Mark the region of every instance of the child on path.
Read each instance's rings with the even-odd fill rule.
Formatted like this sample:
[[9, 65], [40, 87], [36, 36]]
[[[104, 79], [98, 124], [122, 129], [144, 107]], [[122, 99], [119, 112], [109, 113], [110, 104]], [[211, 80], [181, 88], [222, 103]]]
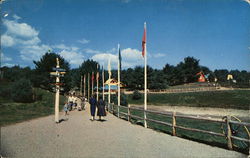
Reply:
[[64, 108], [65, 116], [68, 115], [68, 103], [69, 102], [65, 101]]

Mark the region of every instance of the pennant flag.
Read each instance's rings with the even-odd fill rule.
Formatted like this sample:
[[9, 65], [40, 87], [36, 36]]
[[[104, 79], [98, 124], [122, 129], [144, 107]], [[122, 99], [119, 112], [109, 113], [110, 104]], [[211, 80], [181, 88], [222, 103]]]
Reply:
[[142, 41], [142, 55], [144, 58], [145, 52], [146, 38], [146, 25], [144, 25], [144, 31]]

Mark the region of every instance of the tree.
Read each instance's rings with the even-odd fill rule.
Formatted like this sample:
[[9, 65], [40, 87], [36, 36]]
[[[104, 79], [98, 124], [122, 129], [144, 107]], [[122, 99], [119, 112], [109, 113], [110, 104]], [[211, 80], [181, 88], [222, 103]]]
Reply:
[[5, 80], [13, 82], [20, 79], [21, 78], [23, 78], [30, 79], [33, 72], [30, 68], [31, 67], [27, 67], [21, 68], [21, 67], [17, 65], [18, 66], [14, 66], [10, 68], [6, 67], [3, 68], [5, 75], [4, 73], [4, 78]]
[[66, 71], [64, 78], [61, 78], [64, 82], [65, 83], [64, 88], [65, 91], [68, 91], [70, 88], [70, 77], [69, 73], [68, 73], [70, 69], [69, 64], [64, 58], [57, 54], [49, 51], [43, 55], [39, 61], [33, 61], [33, 62], [35, 65], [34, 75], [32, 79], [32, 82], [35, 86], [43, 88], [51, 91], [54, 86], [55, 85], [51, 85], [51, 83], [55, 83], [55, 77], [51, 77], [50, 74], [50, 72], [55, 71], [52, 69], [56, 67], [56, 58], [59, 58], [60, 64], [60, 68], [65, 69]]
[[200, 71], [199, 60], [196, 59], [192, 57], [186, 57], [185, 59], [184, 57], [184, 62], [181, 66], [181, 70], [184, 76], [184, 83], [188, 83], [197, 82], [198, 76], [196, 74]]
[[226, 82], [227, 80], [227, 76], [229, 73], [229, 71], [225, 69], [217, 70], [217, 68], [214, 72], [215, 76], [218, 80], [218, 82]]
[[[75, 69], [72, 70], [71, 74], [72, 86], [75, 87], [80, 88], [81, 79], [81, 75], [83, 78], [85, 74], [86, 76], [86, 90], [89, 88], [87, 87], [92, 85], [90, 85], [88, 85], [88, 73], [90, 76], [90, 84], [91, 84], [91, 76], [93, 71], [95, 75], [94, 84], [96, 81], [96, 72], [99, 71], [100, 73], [99, 72], [99, 77], [100, 79], [102, 75], [101, 74], [100, 70], [101, 70], [99, 63], [93, 60], [89, 59], [85, 61], [84, 61], [79, 68]], [[102, 81], [99, 81], [99, 85], [101, 85]], [[97, 64], [99, 65], [98, 70], [97, 68]], [[87, 92], [86, 95], [88, 95]]]

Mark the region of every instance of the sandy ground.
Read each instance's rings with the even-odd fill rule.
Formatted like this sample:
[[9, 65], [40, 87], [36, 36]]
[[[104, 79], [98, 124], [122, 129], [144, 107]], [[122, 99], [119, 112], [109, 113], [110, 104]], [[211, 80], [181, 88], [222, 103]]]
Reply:
[[94, 157], [98, 158], [102, 157], [106, 158], [115, 157], [126, 157], [130, 158], [132, 157], [151, 158], [155, 157], [159, 158], [163, 158], [167, 157], [172, 158], [212, 158], [245, 158], [247, 156], [240, 153], [219, 148], [175, 137], [138, 126], [117, 118], [109, 113], [105, 120], [107, 121], [90, 121], [89, 106], [86, 111], [73, 111], [67, 116], [63, 116], [63, 113], [60, 114], [61, 118], [65, 120], [60, 123], [55, 125], [53, 115], [1, 128], [1, 143], [2, 155], [5, 157], [32, 158], [47, 157]]

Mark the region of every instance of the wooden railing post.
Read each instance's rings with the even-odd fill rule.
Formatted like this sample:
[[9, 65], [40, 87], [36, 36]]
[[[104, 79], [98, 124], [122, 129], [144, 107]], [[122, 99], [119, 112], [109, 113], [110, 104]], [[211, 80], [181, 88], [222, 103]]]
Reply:
[[231, 129], [230, 124], [231, 116], [227, 116], [226, 122], [227, 128], [227, 144], [229, 149], [232, 150], [233, 149], [231, 135]]
[[130, 123], [130, 104], [128, 104], [128, 109], [127, 114], [128, 120]]
[[176, 136], [176, 128], [175, 130], [176, 122], [176, 113], [175, 110], [172, 114], [172, 132], [173, 136]]

